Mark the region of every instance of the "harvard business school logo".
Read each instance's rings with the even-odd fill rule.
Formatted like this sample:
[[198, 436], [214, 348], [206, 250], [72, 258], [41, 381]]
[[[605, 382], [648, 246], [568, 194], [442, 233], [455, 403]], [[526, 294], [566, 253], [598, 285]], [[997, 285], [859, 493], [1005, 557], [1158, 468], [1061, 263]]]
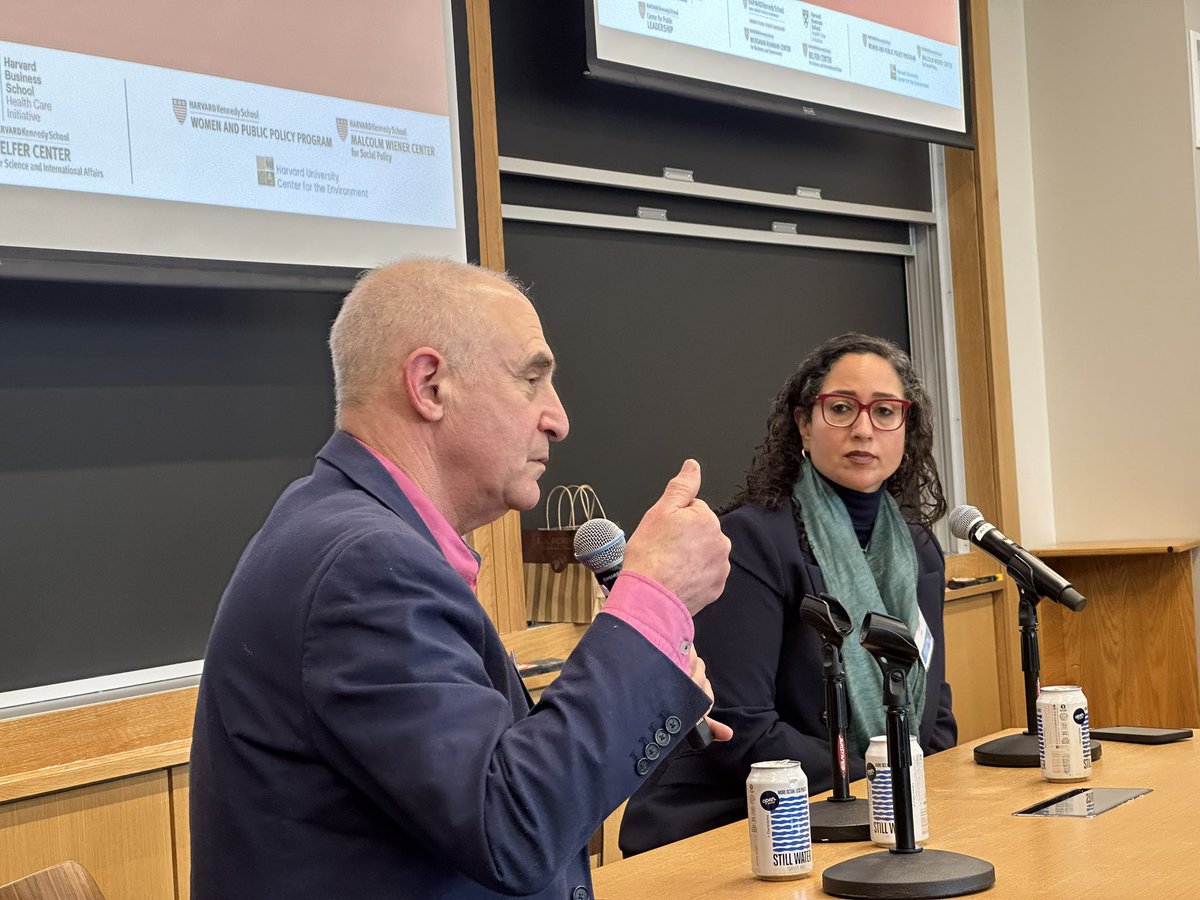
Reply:
[[187, 117], [187, 101], [183, 99], [175, 98], [172, 101], [172, 106], [175, 117], [180, 125], [184, 123]]
[[336, 130], [341, 140], [345, 141], [348, 136], [348, 119], [338, 117], [336, 120]]

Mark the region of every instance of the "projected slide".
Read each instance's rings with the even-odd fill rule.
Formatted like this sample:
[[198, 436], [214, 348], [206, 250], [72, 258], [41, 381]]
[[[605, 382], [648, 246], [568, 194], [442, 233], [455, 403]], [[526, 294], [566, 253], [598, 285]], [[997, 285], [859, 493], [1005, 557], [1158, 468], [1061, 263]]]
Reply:
[[786, 0], [598, 0], [599, 22], [603, 26], [844, 80], [885, 91], [954, 107], [962, 106], [957, 4], [954, 0], [919, 3], [877, 3], [864, 0], [827, 0], [820, 5]]
[[[57, 195], [65, 206], [52, 229], [50, 216], [24, 218], [24, 235], [12, 224], [0, 226], [0, 243], [192, 256], [358, 265], [410, 252], [462, 253], [462, 219], [453, 59], [446, 0], [355, 0], [342, 8], [313, 0], [206, 0], [205, 4], [123, 0], [119, 14], [93, 0], [56, 0], [42, 5], [0, 1], [0, 184], [27, 194], [0, 195], [4, 206], [31, 209]], [[97, 220], [122, 221], [121, 240], [110, 240], [95, 228]], [[62, 229], [87, 216], [87, 235], [65, 240]], [[67, 195], [106, 195], [109, 207], [83, 204]], [[266, 213], [285, 213], [303, 220], [253, 218]], [[350, 220], [338, 230], [313, 219]], [[189, 235], [187, 244], [169, 244], [165, 237]], [[202, 210], [225, 209], [225, 220]]]
[[593, 0], [597, 58], [630, 66], [961, 132], [965, 130], [962, 55], [958, 0], [899, 0], [883, 4], [874, 0], [627, 0]]
[[454, 228], [449, 117], [391, 108], [43, 48], [0, 42], [4, 91], [0, 114], [0, 178], [8, 183], [199, 203]]

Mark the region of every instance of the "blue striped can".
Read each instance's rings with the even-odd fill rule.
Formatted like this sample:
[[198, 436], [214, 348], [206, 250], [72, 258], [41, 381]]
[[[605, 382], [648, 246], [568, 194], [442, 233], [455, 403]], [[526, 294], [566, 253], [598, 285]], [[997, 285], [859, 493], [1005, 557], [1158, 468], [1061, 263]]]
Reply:
[[813, 868], [807, 778], [799, 762], [792, 760], [776, 760], [753, 763], [746, 785], [752, 873], [757, 877], [766, 880], [789, 880], [810, 874]]
[[1091, 745], [1087, 701], [1080, 687], [1075, 685], [1041, 686], [1036, 703], [1039, 752], [1042, 776], [1050, 782], [1071, 782], [1085, 780], [1092, 775]]
[[[865, 757], [867, 778], [869, 782], [868, 803], [871, 840], [879, 845], [893, 848], [896, 844], [891, 771], [888, 762], [886, 736], [871, 737]], [[924, 775], [923, 753], [916, 739], [910, 736], [911, 769], [910, 775], [915, 843], [920, 844], [928, 841], [928, 815]]]

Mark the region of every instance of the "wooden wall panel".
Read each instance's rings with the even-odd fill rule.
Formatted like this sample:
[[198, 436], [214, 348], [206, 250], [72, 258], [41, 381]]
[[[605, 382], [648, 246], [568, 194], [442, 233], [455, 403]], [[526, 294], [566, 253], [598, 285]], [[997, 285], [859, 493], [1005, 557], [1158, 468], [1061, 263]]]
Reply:
[[157, 744], [190, 738], [197, 690], [189, 689], [158, 693], [126, 700], [77, 707], [38, 716], [12, 718], [0, 721], [0, 747], [4, 750], [0, 762], [0, 777], [13, 772], [37, 769], [70, 761], [109, 755]]
[[94, 876], [107, 900], [164, 900], [175, 896], [175, 877], [173, 869], [171, 814], [166, 772], [159, 771], [5, 804], [0, 809], [0, 883], [5, 883], [67, 859], [77, 860]]
[[520, 538], [520, 513], [510, 512], [498, 520], [472, 533], [472, 544], [483, 560], [478, 581], [478, 593], [500, 634], [523, 631], [526, 627], [526, 608]]
[[[490, 0], [467, 0], [469, 42], [471, 57], [471, 82], [480, 241], [480, 263], [489, 268], [504, 270], [503, 234], [500, 197], [499, 159], [491, 39]], [[510, 512], [497, 521], [474, 531], [470, 541], [483, 560], [478, 583], [478, 597], [501, 634], [526, 628], [524, 583], [521, 564], [520, 521], [518, 512]]]
[[[542, 625], [501, 635], [506, 647], [514, 654], [520, 663], [545, 658], [567, 659], [589, 626], [571, 623], [555, 623]], [[557, 672], [527, 678], [526, 685], [535, 703], [539, 700], [542, 692], [557, 676]]]
[[945, 610], [945, 630], [947, 681], [951, 684], [953, 707], [958, 725], [958, 741], [962, 743], [996, 732], [1002, 728], [999, 684], [994, 674], [997, 670], [997, 650], [994, 635], [993, 592], [946, 603]]
[[197, 688], [188, 688], [117, 701], [89, 705], [33, 716], [17, 717], [0, 722], [0, 801], [21, 798], [169, 766], [186, 760], [189, 751]]
[[[1015, 539], [1019, 539], [1019, 522], [1000, 232], [987, 0], [970, 0], [975, 151], [946, 148], [946, 165], [956, 323], [967, 490], [970, 502]], [[993, 606], [993, 630], [997, 656], [997, 679], [1004, 726], [1024, 725], [1023, 678], [1020, 667], [1015, 590], [1008, 586]]]
[[189, 812], [190, 783], [189, 778], [190, 766], [182, 765], [168, 770], [174, 853], [173, 865], [176, 889], [176, 900], [190, 900], [191, 849], [190, 844]]
[[1139, 725], [1168, 727], [1200, 725], [1200, 684], [1197, 679], [1196, 625], [1193, 590], [1193, 556], [1192, 552], [1110, 556], [1047, 557], [1047, 562], [1088, 598], [1088, 606], [1077, 614], [1046, 600], [1039, 604], [1042, 684], [1081, 684], [1089, 702], [1089, 716], [1092, 726]]
[[480, 264], [496, 269], [504, 269], [504, 257], [500, 194], [499, 158], [493, 69], [490, 6], [489, 0], [467, 0], [468, 38], [470, 53], [473, 128], [480, 245]]
[[619, 846], [619, 833], [624, 814], [628, 801], [625, 801], [612, 813], [606, 819], [602, 827], [603, 837], [602, 851], [599, 861], [600, 865], [606, 865], [623, 859], [623, 854]]
[[575, 646], [589, 626], [584, 624], [566, 623], [540, 625], [517, 633], [503, 634], [502, 638], [507, 648], [516, 654], [518, 660], [523, 662], [541, 658], [565, 658]]

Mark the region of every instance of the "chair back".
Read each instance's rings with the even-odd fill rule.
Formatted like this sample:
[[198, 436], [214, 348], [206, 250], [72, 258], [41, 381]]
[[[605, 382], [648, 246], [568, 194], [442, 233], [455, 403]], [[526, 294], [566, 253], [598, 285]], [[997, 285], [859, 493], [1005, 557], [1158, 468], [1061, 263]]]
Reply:
[[0, 887], [0, 900], [104, 900], [103, 894], [89, 872], [77, 862], [65, 861]]

